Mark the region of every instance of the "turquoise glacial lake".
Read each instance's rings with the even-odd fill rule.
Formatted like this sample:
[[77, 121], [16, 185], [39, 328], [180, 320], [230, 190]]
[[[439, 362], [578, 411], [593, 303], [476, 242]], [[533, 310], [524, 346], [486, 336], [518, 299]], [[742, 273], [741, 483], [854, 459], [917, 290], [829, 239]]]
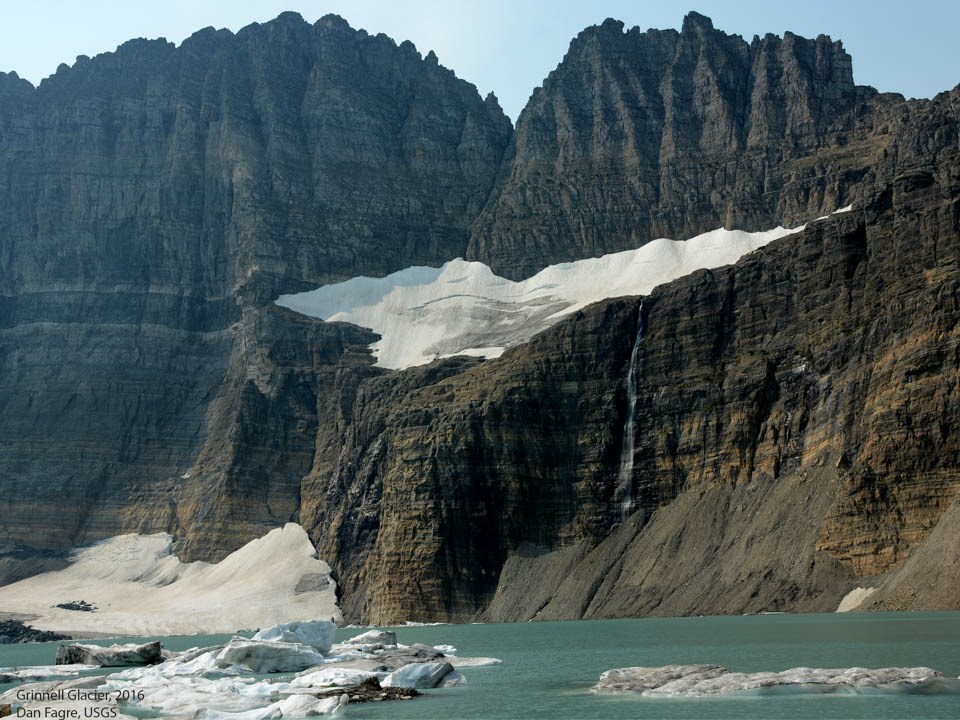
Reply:
[[[424, 697], [409, 701], [349, 706], [342, 717], [361, 719], [416, 719], [500, 718], [521, 720], [548, 719], [687, 718], [699, 720], [756, 718], [827, 719], [853, 718], [886, 719], [960, 718], [960, 695], [875, 694], [869, 695], [812, 694], [710, 698], [654, 698], [592, 695], [589, 690], [604, 670], [619, 667], [709, 663], [744, 672], [777, 671], [797, 667], [831, 668], [927, 666], [956, 678], [960, 673], [960, 613], [842, 614], [640, 619], [505, 624], [396, 627], [399, 642], [455, 645], [460, 656], [491, 656], [503, 659], [503, 665], [463, 669], [468, 685], [427, 692]], [[57, 643], [0, 647], [0, 666], [52, 664]], [[226, 636], [159, 638], [173, 650], [225, 641]], [[338, 641], [362, 631], [340, 630]]]

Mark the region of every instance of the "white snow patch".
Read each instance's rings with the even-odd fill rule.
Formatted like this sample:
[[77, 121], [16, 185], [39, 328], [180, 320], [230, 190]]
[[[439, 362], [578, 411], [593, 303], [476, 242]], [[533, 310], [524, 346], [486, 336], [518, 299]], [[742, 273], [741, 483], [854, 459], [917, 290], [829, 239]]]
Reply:
[[858, 607], [871, 595], [876, 591], [876, 588], [868, 587], [857, 587], [845, 595], [841, 600], [835, 612], [840, 613], [849, 612], [854, 610]]
[[723, 266], [781, 237], [803, 230], [778, 228], [765, 232], [751, 233], [718, 229], [682, 242], [659, 238], [635, 250], [550, 266], [524, 281], [514, 282], [496, 275], [485, 264], [455, 259], [438, 268], [412, 267], [381, 278], [360, 277], [303, 293], [279, 296], [275, 304], [328, 321], [346, 321], [375, 331], [382, 339], [372, 345], [379, 366], [397, 369], [427, 363], [435, 359], [457, 355], [497, 358], [507, 348], [521, 344], [567, 315], [591, 303], [610, 298], [649, 293], [654, 287], [699, 269]]
[[[171, 553], [172, 537], [165, 533], [145, 536], [132, 534], [114, 537], [72, 552], [71, 565], [61, 570], [45, 573], [0, 588], [0, 604], [7, 612], [37, 616], [30, 621], [36, 626], [51, 630], [144, 635], [234, 632], [237, 628], [269, 626], [305, 617], [340, 618], [332, 579], [322, 590], [296, 593], [295, 589], [304, 574], [330, 575], [330, 566], [315, 557], [315, 549], [301, 526], [291, 523], [249, 543], [215, 564], [201, 562], [183, 563]], [[76, 612], [50, 606], [79, 597], [97, 606], [96, 612]]]
[[832, 215], [850, 212], [853, 208], [852, 204], [831, 212], [830, 215], [819, 216], [815, 221], [820, 221], [828, 219]]

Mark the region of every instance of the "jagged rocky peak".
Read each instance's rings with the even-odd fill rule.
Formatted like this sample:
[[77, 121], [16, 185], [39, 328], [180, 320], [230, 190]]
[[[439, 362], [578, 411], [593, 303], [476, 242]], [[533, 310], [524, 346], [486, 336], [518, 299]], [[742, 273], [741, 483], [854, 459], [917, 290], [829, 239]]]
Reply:
[[706, 33], [714, 30], [712, 19], [695, 11], [690, 11], [685, 16], [682, 25], [682, 31], [687, 33], [694, 32]]
[[[11, 206], [28, 216], [43, 197], [35, 223], [11, 222], [11, 244], [37, 249], [28, 257], [14, 252], [14, 264], [55, 254], [49, 233], [61, 226], [82, 245], [95, 233], [99, 249], [115, 244], [132, 252], [107, 252], [95, 262], [71, 263], [103, 281], [127, 280], [132, 264], [155, 285], [171, 284], [165, 273], [181, 273], [187, 263], [172, 250], [201, 236], [212, 257], [189, 263], [219, 295], [237, 291], [245, 301], [268, 302], [279, 288], [304, 286], [361, 273], [375, 274], [464, 254], [469, 224], [487, 196], [512, 126], [497, 105], [483, 101], [474, 87], [385, 37], [354, 30], [341, 19], [329, 15], [312, 26], [295, 13], [287, 13], [268, 23], [250, 25], [237, 33], [209, 28], [194, 34], [178, 48], [163, 40], [134, 40], [47, 78], [29, 101], [4, 103], [0, 129], [15, 121], [22, 129], [4, 148], [18, 155]], [[63, 204], [83, 194], [76, 186], [92, 175], [112, 178], [74, 212]], [[358, 186], [370, 200], [362, 211], [331, 220], [335, 208], [349, 207]], [[132, 193], [110, 192], [109, 186], [140, 170]], [[0, 88], [5, 98], [29, 89], [8, 78]], [[55, 178], [40, 168], [55, 157], [59, 172]], [[25, 268], [10, 275], [29, 279], [37, 270]], [[102, 211], [112, 219], [102, 224], [93, 218]], [[16, 237], [35, 226], [38, 237]], [[107, 210], [104, 200], [122, 205]], [[64, 217], [45, 223], [51, 213]], [[44, 182], [60, 190], [38, 188]]]
[[553, 261], [578, 259], [636, 247], [658, 237], [685, 238], [720, 226], [757, 230], [790, 223], [799, 224], [845, 205], [857, 195], [860, 179], [872, 166], [861, 157], [835, 158], [823, 167], [809, 161], [810, 156], [863, 137], [869, 129], [857, 127], [875, 90], [854, 86], [851, 59], [840, 44], [823, 35], [811, 41], [788, 32], [781, 38], [769, 35], [752, 43], [714, 28], [710, 18], [690, 12], [679, 31], [629, 29], [612, 18], [577, 35], [560, 65], [545, 80], [521, 115], [495, 192], [472, 230], [469, 254], [514, 279], [527, 276]]

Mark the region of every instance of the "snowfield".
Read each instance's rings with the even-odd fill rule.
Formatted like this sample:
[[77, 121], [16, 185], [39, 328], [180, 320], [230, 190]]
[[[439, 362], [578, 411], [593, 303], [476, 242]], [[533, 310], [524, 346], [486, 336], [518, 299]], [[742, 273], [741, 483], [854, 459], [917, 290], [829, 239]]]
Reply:
[[776, 229], [755, 233], [718, 229], [682, 242], [659, 238], [635, 250], [551, 266], [519, 283], [495, 275], [486, 264], [455, 259], [438, 268], [411, 267], [380, 278], [359, 277], [306, 292], [278, 297], [276, 304], [325, 321], [345, 321], [373, 330], [382, 338], [371, 346], [381, 367], [400, 369], [455, 355], [469, 355], [490, 358], [498, 357], [505, 349], [523, 343], [567, 315], [594, 302], [615, 297], [648, 294], [654, 287], [697, 270], [727, 265], [775, 240], [803, 229]]
[[[27, 622], [36, 627], [58, 631], [135, 635], [211, 633], [226, 633], [245, 628], [263, 627], [307, 617], [341, 619], [328, 564], [317, 558], [314, 548], [302, 526], [291, 523], [245, 545], [216, 564], [201, 562], [183, 563], [171, 553], [172, 537], [165, 533], [144, 536], [133, 534], [114, 537], [73, 552], [70, 565], [62, 570], [44, 573], [0, 588], [0, 605], [6, 612], [34, 617]], [[54, 605], [82, 599], [98, 607], [94, 612], [60, 609]]]

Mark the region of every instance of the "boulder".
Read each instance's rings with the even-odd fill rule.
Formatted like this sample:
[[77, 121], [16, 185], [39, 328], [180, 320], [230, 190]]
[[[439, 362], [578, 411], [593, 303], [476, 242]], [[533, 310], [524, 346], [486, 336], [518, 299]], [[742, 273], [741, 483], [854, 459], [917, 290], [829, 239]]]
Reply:
[[339, 697], [341, 708], [346, 702], [355, 703], [378, 702], [388, 700], [404, 700], [416, 697], [421, 694], [416, 689], [401, 687], [383, 687], [375, 677], [371, 677], [356, 686], [348, 688], [338, 688], [316, 691], [317, 698]]
[[9, 644], [31, 642], [44, 642], [71, 639], [67, 635], [46, 631], [36, 629], [17, 620], [4, 620], [0, 622], [0, 644]]

